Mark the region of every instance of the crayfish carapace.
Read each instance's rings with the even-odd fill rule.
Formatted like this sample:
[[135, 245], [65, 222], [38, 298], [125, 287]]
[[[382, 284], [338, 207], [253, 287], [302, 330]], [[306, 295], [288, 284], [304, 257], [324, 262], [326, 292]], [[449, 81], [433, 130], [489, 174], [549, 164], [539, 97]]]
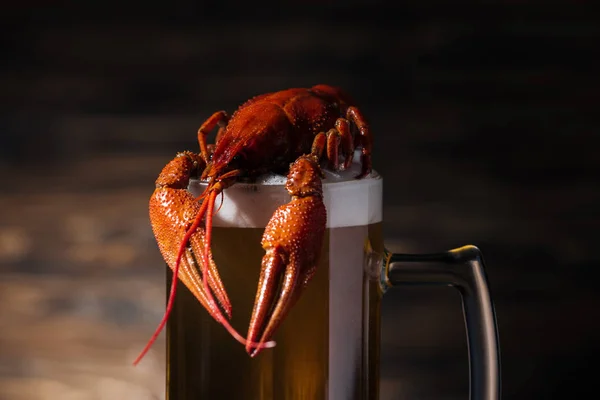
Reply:
[[[138, 363], [150, 347], [164, 326], [172, 308], [176, 290], [175, 280], [179, 278], [216, 321], [221, 323], [254, 357], [261, 349], [274, 346], [269, 340], [314, 274], [320, 254], [327, 219], [322, 190], [322, 165], [334, 170], [345, 169], [351, 164], [355, 148], [361, 149], [361, 170], [356, 179], [363, 178], [371, 172], [371, 158], [372, 138], [368, 124], [350, 97], [337, 88], [326, 85], [318, 85], [309, 89], [299, 88], [256, 96], [240, 106], [230, 119], [224, 111], [216, 112], [203, 123], [198, 131], [199, 153], [181, 152], [164, 167], [156, 182], [156, 189], [151, 197], [149, 207], [151, 224], [161, 253], [173, 273], [173, 281], [165, 314], [155, 333], [134, 363]], [[222, 191], [239, 181], [272, 172], [287, 175], [286, 188], [292, 200], [276, 210], [264, 231], [262, 245], [265, 250], [257, 292], [248, 332], [245, 339], [228, 324], [232, 308], [211, 253], [211, 233], [215, 200]], [[207, 181], [206, 189], [199, 198], [194, 198], [186, 189], [193, 176]], [[206, 144], [207, 135], [217, 126], [216, 144]], [[353, 125], [357, 134], [351, 134]]]

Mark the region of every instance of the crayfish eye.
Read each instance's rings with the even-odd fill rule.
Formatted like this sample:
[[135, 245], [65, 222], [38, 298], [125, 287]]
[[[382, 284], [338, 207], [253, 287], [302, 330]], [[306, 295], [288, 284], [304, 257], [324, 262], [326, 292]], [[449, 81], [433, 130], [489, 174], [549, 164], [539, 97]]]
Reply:
[[243, 157], [241, 154], [238, 154], [234, 155], [229, 164], [230, 167], [233, 168], [238, 168], [240, 162], [242, 161]]

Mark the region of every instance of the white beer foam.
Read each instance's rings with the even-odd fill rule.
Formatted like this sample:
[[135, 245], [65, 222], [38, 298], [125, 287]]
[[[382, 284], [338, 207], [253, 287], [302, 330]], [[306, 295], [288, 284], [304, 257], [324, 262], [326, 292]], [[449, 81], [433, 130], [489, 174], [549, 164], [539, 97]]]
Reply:
[[[324, 203], [327, 211], [327, 227], [331, 228], [366, 225], [382, 221], [382, 178], [377, 172], [373, 171], [366, 177], [358, 180], [353, 178], [360, 172], [360, 153], [356, 152], [353, 163], [347, 170], [334, 172], [324, 169], [325, 178], [323, 182]], [[259, 177], [253, 184], [239, 182], [223, 191], [223, 205], [218, 209], [221, 199], [217, 197], [213, 217], [213, 226], [220, 227], [230, 227], [261, 228], [265, 227], [277, 207], [290, 201], [290, 197], [284, 186], [287, 177], [280, 175], [270, 174]], [[206, 183], [198, 180], [191, 180], [188, 189], [195, 196], [199, 196], [206, 187]]]

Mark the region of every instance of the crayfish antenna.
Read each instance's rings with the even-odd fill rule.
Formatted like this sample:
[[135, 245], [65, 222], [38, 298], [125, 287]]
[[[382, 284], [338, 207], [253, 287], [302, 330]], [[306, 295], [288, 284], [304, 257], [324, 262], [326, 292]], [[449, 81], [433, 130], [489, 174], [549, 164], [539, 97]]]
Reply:
[[[204, 202], [201, 207], [191, 227], [189, 228], [181, 242], [173, 271], [173, 275], [172, 279], [170, 292], [165, 312], [162, 319], [152, 336], [149, 340], [144, 348], [133, 362], [133, 365], [137, 365], [150, 349], [162, 331], [172, 311], [176, 294], [177, 282], [182, 256], [186, 249], [187, 244], [191, 236], [196, 230], [200, 224], [202, 218], [206, 212], [207, 202]], [[214, 300], [208, 288], [207, 278], [204, 278], [205, 286], [205, 290], [209, 295], [210, 302], [214, 305]], [[219, 317], [222, 318], [222, 316], [219, 311]]]
[[[211, 245], [212, 221], [214, 205], [218, 191], [213, 190], [203, 204], [204, 209], [204, 203], [208, 203], [208, 208], [206, 212], [205, 248], [203, 254], [203, 261], [201, 264], [203, 281], [203, 285], [209, 302], [213, 306], [215, 301], [209, 289], [205, 271], [208, 265]], [[248, 341], [233, 328], [227, 319], [223, 318], [223, 317], [219, 310], [216, 317], [217, 322], [221, 323], [232, 336], [235, 339], [243, 345], [249, 347], [253, 347], [257, 349], [270, 348], [274, 347], [277, 344], [273, 341], [261, 343], [253, 342]]]

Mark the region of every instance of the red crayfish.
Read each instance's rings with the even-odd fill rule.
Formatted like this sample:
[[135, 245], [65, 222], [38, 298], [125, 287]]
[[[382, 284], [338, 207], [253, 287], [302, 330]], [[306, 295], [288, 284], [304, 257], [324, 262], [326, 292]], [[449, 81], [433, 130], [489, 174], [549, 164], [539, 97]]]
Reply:
[[[155, 333], [134, 363], [138, 363], [150, 347], [164, 326], [172, 308], [177, 278], [190, 290], [215, 320], [223, 325], [246, 349], [250, 356], [256, 355], [261, 349], [273, 345], [269, 340], [314, 273], [317, 265], [325, 231], [327, 216], [323, 200], [321, 163], [326, 161], [330, 169], [347, 168], [351, 163], [355, 148], [361, 147], [361, 171], [356, 178], [362, 178], [371, 172], [372, 137], [366, 120], [349, 97], [339, 89], [326, 85], [318, 85], [311, 88], [298, 88], [260, 95], [247, 101], [230, 117], [223, 111], [216, 112], [203, 123], [198, 131], [200, 153], [181, 152], [165, 166], [156, 181], [156, 189], [150, 199], [149, 209], [151, 224], [161, 253], [173, 273], [173, 282], [165, 314]], [[247, 337], [243, 337], [232, 328], [227, 319], [231, 317], [231, 305], [210, 251], [213, 210], [217, 195], [241, 179], [251, 178], [271, 172], [287, 175], [286, 188], [292, 200], [277, 209], [264, 231], [262, 245], [265, 250], [257, 292]], [[187, 190], [190, 179], [196, 177], [208, 182], [204, 193], [196, 200]], [[215, 145], [206, 144], [207, 135], [218, 125]], [[353, 137], [350, 122], [354, 124], [357, 132]], [[204, 219], [205, 229], [200, 226]]]

